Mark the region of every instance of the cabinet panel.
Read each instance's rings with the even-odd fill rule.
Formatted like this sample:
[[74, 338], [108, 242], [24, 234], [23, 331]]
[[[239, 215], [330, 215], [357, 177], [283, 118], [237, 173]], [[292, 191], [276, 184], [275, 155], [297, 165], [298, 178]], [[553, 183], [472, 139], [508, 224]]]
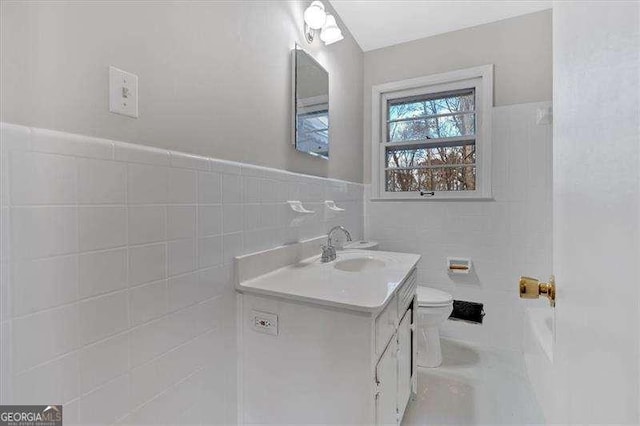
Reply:
[[412, 302], [416, 292], [417, 284], [417, 272], [415, 268], [410, 274], [401, 287], [398, 292], [398, 314], [401, 318], [407, 308]]
[[376, 354], [379, 355], [383, 352], [389, 341], [395, 332], [397, 324], [397, 319], [398, 315], [397, 310], [397, 296], [393, 296], [395, 297], [390, 301], [382, 312], [378, 316], [375, 321], [375, 340]]
[[378, 385], [376, 399], [376, 424], [381, 425], [394, 425], [398, 423], [397, 412], [397, 388], [398, 380], [397, 357], [397, 342], [394, 335], [379, 361], [376, 367], [376, 378]]
[[411, 378], [412, 368], [412, 335], [411, 331], [412, 315], [412, 311], [410, 308], [405, 314], [399, 326], [398, 331], [398, 410], [401, 419], [410, 397], [412, 388]]

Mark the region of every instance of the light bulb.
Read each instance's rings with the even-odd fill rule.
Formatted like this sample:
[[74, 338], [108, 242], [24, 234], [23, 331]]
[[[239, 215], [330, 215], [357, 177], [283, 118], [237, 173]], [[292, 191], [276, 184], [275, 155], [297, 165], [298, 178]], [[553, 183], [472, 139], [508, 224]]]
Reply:
[[325, 23], [327, 17], [324, 6], [321, 1], [316, 1], [312, 2], [310, 6], [305, 9], [304, 14], [304, 20], [307, 25], [312, 29], [316, 30], [322, 28]]
[[323, 27], [320, 35], [320, 39], [327, 45], [334, 43], [343, 39], [344, 38], [340, 29], [337, 25], [334, 17], [330, 14], [326, 16], [326, 21]]

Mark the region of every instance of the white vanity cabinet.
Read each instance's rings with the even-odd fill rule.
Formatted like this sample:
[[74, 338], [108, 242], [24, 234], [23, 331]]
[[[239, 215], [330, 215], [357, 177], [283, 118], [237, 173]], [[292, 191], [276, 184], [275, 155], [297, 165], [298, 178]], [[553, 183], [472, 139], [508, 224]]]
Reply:
[[[398, 294], [378, 317], [376, 321], [376, 338], [380, 335], [379, 330], [386, 328], [384, 324], [390, 324], [389, 317], [394, 317], [392, 338], [386, 342], [386, 346], [377, 364], [375, 373], [376, 383], [376, 424], [394, 424], [399, 423], [403, 416], [411, 395], [415, 390], [414, 384], [416, 379], [414, 373], [416, 365], [416, 337], [414, 332], [414, 319], [413, 314], [417, 306], [415, 297], [416, 291], [416, 274], [415, 269], [399, 289]], [[376, 341], [376, 349], [381, 346], [380, 341]]]
[[413, 346], [413, 309], [409, 309], [405, 314], [399, 325], [398, 332], [398, 387], [397, 396], [398, 400], [397, 409], [400, 420], [403, 416], [412, 393], [414, 390], [411, 381], [414, 368]]
[[376, 423], [381, 424], [396, 424], [401, 420], [413, 390], [412, 381], [413, 364], [412, 346], [412, 309], [409, 309], [400, 323], [396, 334], [383, 353], [376, 367]]
[[390, 344], [384, 352], [377, 364], [376, 371], [376, 392], [375, 397], [376, 419], [377, 424], [381, 424], [385, 425], [398, 423], [398, 395], [400, 392], [399, 388], [400, 382], [398, 364], [398, 354], [396, 342], [392, 342], [395, 344]]
[[[394, 286], [391, 294], [387, 294], [384, 305], [376, 308], [367, 306], [329, 306], [309, 301], [254, 292], [249, 288], [238, 286], [238, 336], [240, 352], [238, 403], [238, 418], [241, 423], [300, 424], [399, 424], [411, 395], [416, 390], [416, 341], [413, 327], [417, 305], [415, 264], [420, 257], [415, 256], [401, 275], [401, 284]], [[265, 324], [255, 325], [266, 319], [271, 329], [260, 328]]]

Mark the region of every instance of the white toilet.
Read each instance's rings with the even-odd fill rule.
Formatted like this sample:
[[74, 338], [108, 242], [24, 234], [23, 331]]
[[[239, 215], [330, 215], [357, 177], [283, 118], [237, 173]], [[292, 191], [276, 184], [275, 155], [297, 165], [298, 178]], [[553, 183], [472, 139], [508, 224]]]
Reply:
[[417, 286], [418, 310], [418, 344], [417, 365], [423, 367], [438, 367], [442, 362], [442, 357], [439, 330], [439, 325], [448, 318], [453, 309], [453, 300], [451, 295], [443, 291], [427, 287]]

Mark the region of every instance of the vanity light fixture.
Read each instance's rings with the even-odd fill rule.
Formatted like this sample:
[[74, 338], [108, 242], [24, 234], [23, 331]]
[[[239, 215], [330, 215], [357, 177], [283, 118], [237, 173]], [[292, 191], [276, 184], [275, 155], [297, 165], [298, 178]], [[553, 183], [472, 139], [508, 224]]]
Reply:
[[323, 3], [321, 1], [315, 0], [310, 5], [304, 12], [305, 32], [305, 38], [310, 44], [314, 40], [316, 32], [320, 31], [320, 38], [327, 46], [343, 39], [344, 38], [340, 29], [337, 24], [334, 16], [326, 13]]
[[340, 29], [337, 25], [336, 21], [333, 15], [328, 14], [324, 25], [321, 31], [320, 35], [320, 39], [327, 45], [334, 43], [343, 39], [344, 38]]

